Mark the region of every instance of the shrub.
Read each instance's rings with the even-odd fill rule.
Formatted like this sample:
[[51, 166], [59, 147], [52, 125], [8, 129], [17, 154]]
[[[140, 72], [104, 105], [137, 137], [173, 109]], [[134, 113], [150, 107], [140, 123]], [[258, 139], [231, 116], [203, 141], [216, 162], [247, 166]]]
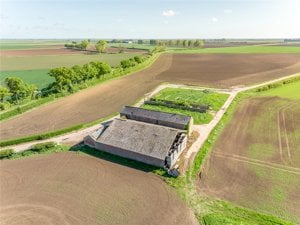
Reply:
[[48, 150], [57, 146], [57, 143], [53, 142], [46, 142], [44, 143], [36, 144], [31, 147], [30, 150], [36, 152], [43, 152]]
[[8, 102], [1, 102], [0, 105], [0, 111], [6, 110], [6, 109], [10, 108], [10, 103]]
[[12, 149], [4, 149], [6, 150], [1, 150], [0, 153], [0, 159], [7, 158], [14, 154], [14, 150]]
[[135, 66], [135, 64], [136, 64], [134, 59], [129, 59], [125, 60], [122, 60], [121, 63], [121, 67], [124, 69], [129, 68]]
[[135, 62], [137, 62], [139, 64], [143, 62], [145, 60], [140, 56], [135, 56], [134, 58]]

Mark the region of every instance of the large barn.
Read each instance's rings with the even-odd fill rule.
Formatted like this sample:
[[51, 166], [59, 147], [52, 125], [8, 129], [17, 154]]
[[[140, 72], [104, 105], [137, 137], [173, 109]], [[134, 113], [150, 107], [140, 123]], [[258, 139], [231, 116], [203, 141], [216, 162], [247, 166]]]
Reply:
[[[172, 168], [182, 152], [186, 148], [187, 138], [187, 130], [173, 128], [170, 118], [173, 118], [179, 115], [154, 111], [139, 108], [133, 109], [133, 107], [125, 107], [120, 116], [125, 116], [125, 112], [126, 110], [130, 109], [130, 117], [126, 116], [128, 118], [117, 118], [106, 123], [101, 124], [99, 129], [84, 139], [85, 144], [96, 149], [124, 157], [136, 160], [145, 163], [168, 169]], [[191, 120], [190, 117], [180, 115], [181, 119], [175, 120], [178, 124], [180, 120], [186, 123], [183, 127], [187, 127]], [[151, 115], [151, 119], [149, 119], [149, 115]], [[156, 124], [158, 120], [160, 124]]]

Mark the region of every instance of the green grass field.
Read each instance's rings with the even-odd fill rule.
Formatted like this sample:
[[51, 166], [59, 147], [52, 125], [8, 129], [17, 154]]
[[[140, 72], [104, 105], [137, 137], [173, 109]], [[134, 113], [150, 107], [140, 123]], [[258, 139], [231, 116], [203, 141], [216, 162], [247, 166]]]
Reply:
[[201, 113], [188, 110], [178, 109], [168, 107], [164, 106], [160, 106], [154, 105], [145, 104], [141, 107], [143, 108], [151, 110], [161, 111], [163, 112], [174, 113], [183, 115], [190, 116], [193, 118], [194, 122], [194, 124], [206, 124], [210, 122], [213, 117], [211, 114], [207, 113]]
[[0, 71], [0, 84], [3, 85], [6, 77], [18, 77], [22, 79], [24, 81], [31, 84], [35, 84], [39, 89], [46, 87], [48, 84], [54, 81], [54, 78], [49, 76], [48, 73], [49, 70], [47, 69], [43, 69], [45, 70], [32, 70], [12, 71]]
[[202, 105], [209, 105], [214, 111], [218, 111], [222, 106], [225, 102], [228, 97], [228, 94], [223, 94], [214, 92], [210, 92], [206, 93], [202, 90], [185, 89], [181, 88], [182, 89], [176, 88], [165, 88], [156, 95], [154, 97], [155, 99], [160, 100], [165, 100], [172, 101], [180, 103], [184, 103]]
[[265, 91], [260, 94], [263, 96], [275, 96], [284, 98], [295, 99], [300, 99], [300, 81], [296, 81], [298, 82], [292, 82], [294, 83], [287, 84], [283, 86]]
[[0, 41], [0, 50], [17, 50], [43, 48], [47, 48], [51, 47], [55, 45], [62, 45], [66, 42], [62, 41], [58, 41], [52, 40], [54, 41], [46, 40], [34, 40], [36, 41], [29, 40], [26, 40], [22, 41]]
[[[209, 105], [213, 111], [218, 111], [222, 106], [225, 102], [228, 97], [228, 94], [224, 94], [213, 92], [208, 92], [206, 93], [202, 90], [198, 90], [178, 88], [166, 88], [157, 93], [153, 98], [157, 100], [164, 100], [171, 101], [178, 104], [182, 104], [183, 103], [188, 104]], [[193, 118], [195, 124], [207, 124], [212, 120], [213, 116], [210, 112], [203, 113], [182, 109], [173, 108], [165, 106], [157, 105], [143, 104], [142, 108], [159, 111], [171, 113], [175, 113], [183, 115], [190, 116]]]
[[124, 53], [122, 54], [89, 54], [67, 55], [53, 55], [37, 56], [15, 57], [7, 57], [1, 56], [0, 59], [1, 60], [0, 71], [10, 71], [25, 70], [48, 69], [63, 66], [70, 67], [77, 64], [84, 64], [91, 61], [99, 61], [106, 62], [113, 66], [119, 65], [121, 60], [130, 58], [137, 55], [137, 53]]
[[182, 49], [172, 50], [172, 52], [181, 53], [213, 53], [218, 54], [216, 53], [225, 54], [261, 54], [282, 53], [300, 53], [300, 47], [286, 46], [273, 46], [259, 45], [256, 45], [252, 46], [246, 46], [232, 47], [214, 48], [194, 49]]

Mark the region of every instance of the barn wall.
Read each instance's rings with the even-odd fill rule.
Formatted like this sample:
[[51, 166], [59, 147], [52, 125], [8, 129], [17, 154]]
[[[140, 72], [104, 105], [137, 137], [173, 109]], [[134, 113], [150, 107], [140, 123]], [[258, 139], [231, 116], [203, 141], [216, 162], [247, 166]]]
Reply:
[[95, 142], [95, 148], [99, 150], [103, 151], [116, 155], [126, 158], [132, 159], [138, 161], [148, 164], [163, 168], [164, 166], [164, 160], [159, 159], [144, 155], [134, 152], [119, 148], [110, 145], [102, 144], [104, 143]]

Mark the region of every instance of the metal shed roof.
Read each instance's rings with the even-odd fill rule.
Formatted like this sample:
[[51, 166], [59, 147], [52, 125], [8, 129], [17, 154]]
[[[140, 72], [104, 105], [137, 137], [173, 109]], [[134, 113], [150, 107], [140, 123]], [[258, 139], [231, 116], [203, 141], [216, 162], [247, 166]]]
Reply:
[[146, 123], [132, 120], [114, 119], [113, 121], [100, 136], [97, 140], [97, 142], [116, 147], [152, 157], [164, 160], [167, 155], [169, 150], [175, 139], [177, 134], [183, 130], [180, 130], [163, 126]]
[[145, 109], [136, 107], [126, 106], [125, 106], [121, 112], [120, 114], [123, 115], [132, 115], [140, 117], [152, 119], [174, 123], [184, 125], [188, 125], [189, 121], [190, 123], [191, 118], [190, 116], [186, 116], [177, 114], [163, 112], [152, 110]]

